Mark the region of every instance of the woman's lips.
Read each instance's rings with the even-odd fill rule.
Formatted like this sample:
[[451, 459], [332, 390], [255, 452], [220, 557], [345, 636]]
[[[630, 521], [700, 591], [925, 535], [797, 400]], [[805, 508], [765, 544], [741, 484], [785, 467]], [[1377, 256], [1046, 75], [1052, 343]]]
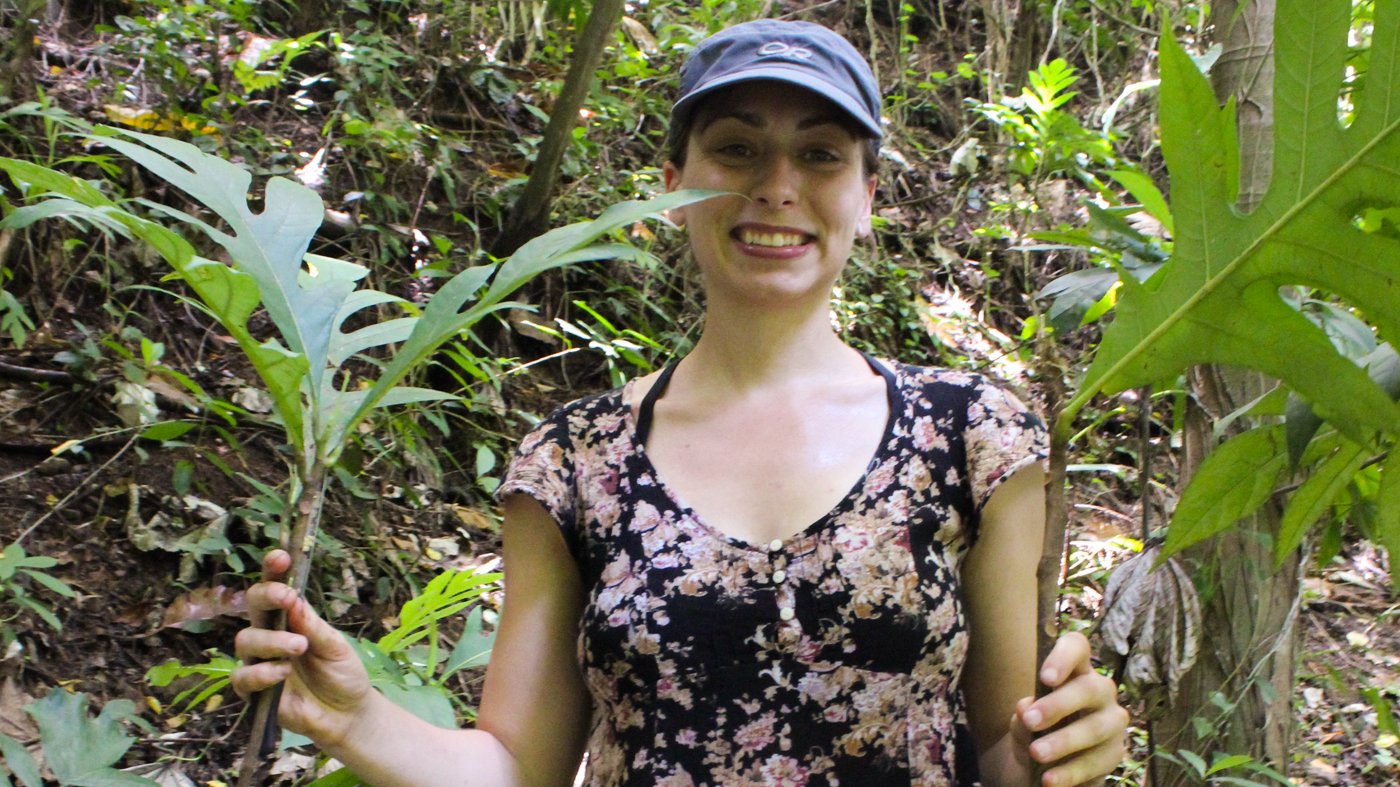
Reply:
[[814, 236], [792, 228], [760, 226], [740, 226], [731, 231], [731, 236], [741, 252], [747, 255], [761, 258], [782, 260], [796, 258], [806, 253], [814, 241]]

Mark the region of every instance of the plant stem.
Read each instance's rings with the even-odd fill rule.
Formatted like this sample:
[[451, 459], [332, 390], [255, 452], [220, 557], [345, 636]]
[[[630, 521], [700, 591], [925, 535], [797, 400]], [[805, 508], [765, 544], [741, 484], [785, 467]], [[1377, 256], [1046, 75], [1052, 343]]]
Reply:
[[[1045, 484], [1046, 506], [1044, 538], [1040, 560], [1037, 568], [1036, 673], [1048, 657], [1055, 644], [1059, 632], [1058, 609], [1058, 588], [1065, 545], [1069, 513], [1066, 489], [1068, 442], [1062, 430], [1057, 430], [1051, 434], [1049, 469]], [[1064, 373], [1053, 345], [1047, 346], [1043, 351], [1044, 362], [1041, 366], [1041, 377], [1044, 381], [1048, 414], [1064, 417], [1060, 411], [1065, 401]], [[1046, 766], [1038, 763], [1032, 768], [1031, 786], [1039, 785]], [[1051, 689], [1036, 677], [1036, 699], [1046, 696]]]
[[[284, 543], [291, 555], [291, 566], [286, 582], [300, 594], [304, 592], [309, 572], [310, 562], [322, 512], [327, 480], [326, 466], [323, 459], [317, 458], [309, 470], [303, 471], [303, 482], [301, 492], [295, 502], [295, 523], [289, 535], [283, 525]], [[253, 787], [267, 759], [275, 750], [277, 723], [276, 709], [281, 695], [282, 683], [257, 693], [257, 705], [249, 743], [245, 751], [239, 775], [238, 787]], [[272, 630], [286, 630], [286, 612], [279, 612], [265, 627]]]
[[[1058, 586], [1069, 514], [1065, 487], [1067, 471], [1068, 443], [1057, 433], [1052, 433], [1050, 448], [1049, 469], [1046, 481], [1046, 515], [1043, 548], [1037, 571], [1037, 669], [1048, 656], [1058, 635]], [[1063, 402], [1064, 388], [1059, 369], [1054, 367], [1054, 372], [1046, 377], [1047, 398], [1051, 407], [1058, 407]], [[1047, 695], [1051, 689], [1037, 681], [1037, 698]]]
[[1152, 451], [1150, 436], [1152, 408], [1151, 400], [1152, 386], [1145, 386], [1138, 389], [1140, 413], [1140, 438], [1139, 467], [1141, 518], [1141, 540], [1144, 544], [1150, 538], [1150, 516], [1149, 512]]

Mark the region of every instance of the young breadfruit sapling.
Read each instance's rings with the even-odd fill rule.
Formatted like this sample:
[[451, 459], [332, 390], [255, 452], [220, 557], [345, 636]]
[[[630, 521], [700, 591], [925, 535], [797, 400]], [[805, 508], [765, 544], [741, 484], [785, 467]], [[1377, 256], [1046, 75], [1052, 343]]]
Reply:
[[[197, 201], [224, 222], [222, 230], [191, 214], [141, 199], [140, 204], [203, 232], [229, 254], [231, 265], [200, 257], [188, 241], [170, 229], [129, 212], [85, 181], [27, 162], [0, 158], [0, 167], [45, 199], [13, 212], [0, 227], [20, 227], [49, 216], [84, 220], [101, 228], [149, 242], [175, 269], [167, 278], [183, 280], [246, 354], [268, 391], [293, 459], [289, 463], [291, 527], [284, 521], [281, 541], [293, 557], [287, 583], [304, 591], [329, 472], [357, 427], [376, 407], [456, 398], [444, 392], [402, 385], [404, 378], [427, 362], [443, 343], [458, 336], [495, 310], [519, 306], [504, 299], [539, 273], [572, 263], [613, 258], [644, 260], [650, 255], [625, 243], [606, 242], [616, 229], [719, 193], [693, 190], [673, 192], [649, 201], [627, 201], [608, 208], [598, 218], [558, 228], [533, 240], [502, 262], [467, 268], [447, 281], [421, 309], [391, 294], [356, 287], [368, 270], [358, 264], [306, 253], [325, 213], [318, 194], [285, 178], [272, 177], [265, 187], [262, 211], [255, 213], [247, 206], [252, 177], [247, 170], [183, 142], [125, 130], [101, 128], [90, 138], [123, 154]], [[398, 303], [407, 315], [375, 323], [347, 333], [340, 330], [347, 319], [368, 307]], [[255, 743], [272, 743], [276, 693], [270, 690], [259, 696], [254, 732]], [[347, 360], [380, 347], [376, 376], [369, 385], [351, 384], [354, 373], [342, 368]], [[262, 342], [252, 336], [246, 321], [262, 304], [278, 334]], [[245, 755], [240, 785], [249, 786], [270, 748], [263, 745]]]

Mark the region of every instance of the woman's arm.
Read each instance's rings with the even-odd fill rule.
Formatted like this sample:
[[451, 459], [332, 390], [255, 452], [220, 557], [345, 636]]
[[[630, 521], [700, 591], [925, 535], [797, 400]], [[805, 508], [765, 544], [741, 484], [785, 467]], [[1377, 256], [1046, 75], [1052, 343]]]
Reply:
[[477, 729], [493, 734], [513, 755], [524, 785], [528, 787], [566, 787], [573, 783], [585, 746], [591, 706], [577, 657], [578, 633], [585, 597], [577, 566], [556, 523], [537, 501], [520, 493], [505, 498], [504, 548], [506, 599], [478, 715]]
[[[1038, 701], [1032, 701], [1036, 676], [1035, 649], [1036, 568], [1040, 556], [1044, 526], [1044, 473], [1037, 464], [1016, 472], [995, 491], [983, 509], [978, 540], [964, 562], [963, 576], [970, 641], [962, 685], [985, 786], [990, 787], [1021, 787], [1028, 784], [1033, 761], [1052, 765], [1041, 781], [1047, 787], [1062, 787], [1090, 783], [1113, 770], [1123, 758], [1128, 713], [1117, 704], [1115, 683], [1091, 669], [1088, 641], [1080, 634], [1065, 634], [1040, 669], [1040, 679], [1055, 691]], [[1073, 722], [1032, 742], [1032, 730], [1048, 730], [1068, 718]]]
[[271, 660], [241, 668], [232, 675], [233, 686], [243, 696], [286, 679], [278, 716], [288, 729], [307, 735], [370, 784], [382, 787], [562, 787], [571, 784], [581, 755], [588, 711], [587, 697], [574, 653], [583, 594], [576, 567], [552, 518], [534, 500], [518, 495], [507, 499], [504, 530], [508, 588], [476, 730], [449, 730], [435, 727], [400, 709], [371, 687], [357, 656], [341, 634], [317, 616], [309, 605], [278, 579], [287, 571], [287, 553], [274, 550], [264, 563], [264, 581], [249, 591], [249, 605], [256, 619], [277, 608], [288, 611], [288, 632], [246, 628], [237, 638], [237, 655]]
[[1008, 736], [1019, 699], [1035, 693], [1035, 665], [1036, 570], [1041, 551], [1044, 517], [1043, 471], [1037, 463], [1017, 471], [994, 491], [982, 511], [977, 540], [965, 559], [962, 571], [966, 615], [971, 636], [961, 684], [984, 783], [988, 787], [1023, 787], [1028, 784], [1030, 764], [1024, 749]]

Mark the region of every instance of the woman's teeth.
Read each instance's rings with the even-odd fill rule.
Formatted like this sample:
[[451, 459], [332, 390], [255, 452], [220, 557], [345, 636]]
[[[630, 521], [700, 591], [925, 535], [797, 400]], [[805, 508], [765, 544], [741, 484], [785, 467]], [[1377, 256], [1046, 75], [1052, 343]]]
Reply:
[[763, 233], [745, 229], [741, 231], [741, 241], [746, 244], [773, 247], [781, 247], [802, 245], [803, 236], [796, 234], [774, 233]]

